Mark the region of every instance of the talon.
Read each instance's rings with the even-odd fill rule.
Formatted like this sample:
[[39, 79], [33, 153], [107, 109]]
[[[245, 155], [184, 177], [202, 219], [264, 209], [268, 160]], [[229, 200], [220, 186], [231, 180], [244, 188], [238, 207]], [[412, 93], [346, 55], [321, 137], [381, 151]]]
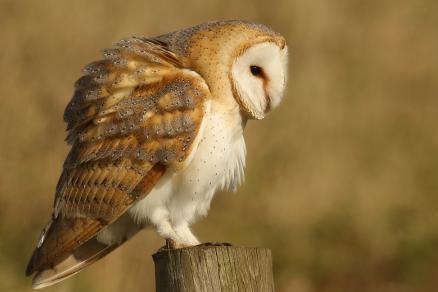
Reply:
[[232, 246], [232, 244], [227, 242], [205, 242], [207, 243], [202, 243], [197, 246]]
[[175, 241], [171, 239], [166, 238], [166, 243], [165, 245], [166, 249], [176, 249], [177, 247], [176, 241]]
[[165, 241], [166, 241], [164, 246], [163, 246], [158, 250], [159, 252], [162, 251], [176, 249], [189, 247], [193, 246], [193, 245], [182, 243], [176, 241], [172, 239], [166, 238]]

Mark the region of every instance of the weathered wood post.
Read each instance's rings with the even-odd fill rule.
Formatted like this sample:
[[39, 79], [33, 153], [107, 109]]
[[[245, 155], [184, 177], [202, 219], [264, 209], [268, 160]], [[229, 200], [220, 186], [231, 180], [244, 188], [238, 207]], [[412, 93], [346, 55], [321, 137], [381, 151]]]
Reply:
[[169, 250], [162, 250], [153, 255], [155, 266], [156, 292], [199, 292], [232, 291], [241, 292], [245, 291], [262, 292], [270, 292], [274, 291], [274, 283], [273, 278], [271, 250], [264, 248], [257, 248], [226, 246], [197, 246], [188, 248]]

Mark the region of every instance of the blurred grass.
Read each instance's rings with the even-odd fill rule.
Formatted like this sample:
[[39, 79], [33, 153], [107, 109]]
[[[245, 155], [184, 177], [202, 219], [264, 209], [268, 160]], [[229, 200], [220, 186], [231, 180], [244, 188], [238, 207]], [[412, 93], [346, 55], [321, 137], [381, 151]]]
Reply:
[[[0, 291], [30, 291], [30, 283], [23, 275], [24, 266], [34, 246], [39, 231], [49, 216], [55, 186], [67, 148], [63, 141], [65, 135], [62, 112], [72, 93], [72, 84], [79, 77], [82, 66], [98, 57], [98, 52], [120, 38], [132, 35], [155, 35], [214, 19], [245, 19], [268, 24], [285, 35], [291, 48], [290, 81], [287, 96], [281, 107], [263, 122], [250, 122], [247, 129], [248, 163], [245, 185], [234, 195], [220, 194], [215, 199], [209, 216], [194, 227], [203, 241], [230, 241], [239, 245], [258, 245], [273, 248], [277, 291], [433, 291], [438, 284], [437, 263], [438, 231], [438, 125], [438, 74], [437, 1], [358, 1], [336, 0], [296, 1], [286, 0], [270, 1], [130, 1], [22, 1], [0, 0], [0, 90]], [[109, 257], [48, 291], [153, 291], [153, 266], [150, 256], [163, 242], [151, 231], [146, 231]]]

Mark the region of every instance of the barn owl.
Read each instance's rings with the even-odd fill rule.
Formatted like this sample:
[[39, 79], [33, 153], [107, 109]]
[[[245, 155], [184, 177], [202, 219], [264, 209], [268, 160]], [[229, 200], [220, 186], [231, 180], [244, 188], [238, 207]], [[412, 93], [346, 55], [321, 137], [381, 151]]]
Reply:
[[26, 269], [26, 275], [34, 275], [33, 288], [42, 288], [61, 281], [111, 252], [143, 228], [152, 226], [174, 249], [200, 244], [189, 228], [198, 218], [206, 215], [215, 192], [220, 189], [234, 189], [243, 181], [246, 151], [243, 132], [248, 119], [261, 120], [281, 102], [286, 83], [288, 50], [284, 37], [263, 25], [240, 21], [221, 21], [207, 23], [152, 38], [134, 37], [119, 41], [113, 48], [103, 50], [103, 59], [84, 67], [84, 75], [75, 84], [75, 92], [64, 113], [68, 134], [66, 140], [71, 147], [63, 166], [63, 170], [56, 188], [52, 215], [42, 234]]

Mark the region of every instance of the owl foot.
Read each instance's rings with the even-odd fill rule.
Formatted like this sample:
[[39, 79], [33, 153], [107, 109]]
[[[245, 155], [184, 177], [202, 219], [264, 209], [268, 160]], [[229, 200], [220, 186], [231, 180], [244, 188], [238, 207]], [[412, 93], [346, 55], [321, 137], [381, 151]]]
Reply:
[[165, 250], [169, 250], [182, 248], [194, 246], [192, 245], [179, 242], [176, 241], [172, 239], [166, 238], [166, 242], [164, 246], [163, 246], [157, 251], [160, 252]]
[[211, 246], [232, 246], [232, 244], [227, 242], [205, 242], [207, 243], [202, 243], [197, 246], [208, 246], [206, 247]]

